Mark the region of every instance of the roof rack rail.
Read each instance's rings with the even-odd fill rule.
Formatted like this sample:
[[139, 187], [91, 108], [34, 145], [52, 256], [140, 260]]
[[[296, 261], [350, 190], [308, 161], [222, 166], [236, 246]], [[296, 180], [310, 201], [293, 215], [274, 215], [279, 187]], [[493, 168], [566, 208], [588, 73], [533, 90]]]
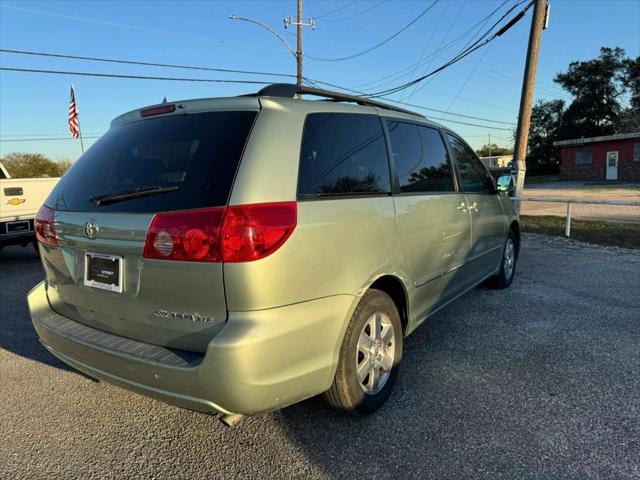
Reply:
[[295, 95], [304, 94], [324, 97], [330, 101], [343, 102], [352, 102], [360, 105], [377, 107], [416, 116], [423, 117], [421, 114], [385, 103], [357, 96], [311, 87], [285, 83], [277, 83], [266, 86], [253, 95], [258, 96], [265, 96], [289, 98], [294, 98]]

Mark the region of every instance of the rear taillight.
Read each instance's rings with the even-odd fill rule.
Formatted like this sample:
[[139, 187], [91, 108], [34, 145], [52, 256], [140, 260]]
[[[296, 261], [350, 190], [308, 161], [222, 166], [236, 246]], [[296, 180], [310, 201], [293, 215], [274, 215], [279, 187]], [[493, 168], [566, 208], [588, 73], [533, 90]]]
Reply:
[[43, 205], [39, 210], [36, 216], [35, 223], [35, 227], [37, 240], [41, 243], [51, 245], [57, 245], [58, 241], [55, 228], [54, 219], [55, 211], [47, 206]]
[[148, 231], [143, 254], [145, 258], [185, 261], [216, 262], [245, 262], [261, 259], [276, 251], [287, 239], [295, 228], [297, 221], [297, 210], [295, 202], [275, 203], [247, 205], [178, 212], [155, 214]]
[[149, 258], [183, 261], [219, 262], [221, 260], [219, 240], [220, 236], [219, 231], [225, 208], [208, 209], [157, 214], [153, 218], [148, 231], [143, 256]]
[[276, 251], [289, 237], [295, 228], [297, 221], [297, 206], [295, 202], [287, 202], [284, 203], [259, 204], [229, 207], [226, 212], [221, 233], [222, 258], [226, 262], [243, 262], [261, 259]]

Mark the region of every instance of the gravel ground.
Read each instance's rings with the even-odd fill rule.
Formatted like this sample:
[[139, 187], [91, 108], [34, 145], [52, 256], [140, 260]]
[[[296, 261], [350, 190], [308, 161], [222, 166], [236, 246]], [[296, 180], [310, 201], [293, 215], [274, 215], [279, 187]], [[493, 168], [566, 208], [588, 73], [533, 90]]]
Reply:
[[[600, 187], [596, 186], [585, 187], [581, 186], [567, 186], [561, 188], [555, 184], [547, 188], [538, 185], [534, 188], [528, 187], [522, 195], [530, 197], [565, 198], [576, 198], [580, 199], [640, 202], [640, 186], [629, 186], [625, 188]], [[573, 204], [572, 209], [572, 218], [587, 220], [595, 220], [640, 223], [640, 206], [593, 205], [587, 204]], [[521, 213], [525, 215], [539, 215], [566, 216], [566, 203], [559, 203], [523, 202]]]
[[502, 292], [479, 287], [434, 316], [406, 341], [403, 369], [389, 404], [374, 416], [358, 420], [326, 410], [317, 398], [279, 411], [248, 419], [231, 430], [214, 417], [182, 410], [86, 377], [64, 366], [39, 345], [28, 318], [24, 294], [44, 276], [32, 249], [8, 248], [0, 253], [0, 478], [6, 478], [334, 478], [519, 478], [640, 478], [640, 253], [613, 248], [594, 247], [557, 238], [527, 235], [513, 286]]

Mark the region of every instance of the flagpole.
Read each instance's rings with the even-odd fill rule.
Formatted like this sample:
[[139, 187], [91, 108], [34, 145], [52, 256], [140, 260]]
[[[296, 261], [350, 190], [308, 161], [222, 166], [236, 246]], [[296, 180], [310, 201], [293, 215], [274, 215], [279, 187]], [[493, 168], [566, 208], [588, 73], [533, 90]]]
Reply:
[[75, 94], [75, 87], [72, 83], [72, 88], [74, 92], [74, 100], [76, 111], [76, 118], [78, 125], [78, 129], [79, 137], [81, 145], [82, 154], [84, 154], [84, 150], [83, 141], [80, 122], [79, 117], [79, 112], [77, 98]]
[[80, 124], [79, 117], [78, 118], [78, 125], [79, 135], [81, 146], [82, 154], [84, 154], [84, 150], [83, 141]]

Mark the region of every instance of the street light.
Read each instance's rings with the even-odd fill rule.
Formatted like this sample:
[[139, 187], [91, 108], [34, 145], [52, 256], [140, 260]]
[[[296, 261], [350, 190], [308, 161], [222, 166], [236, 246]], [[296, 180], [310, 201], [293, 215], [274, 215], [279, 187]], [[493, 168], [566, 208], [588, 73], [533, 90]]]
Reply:
[[229, 15], [228, 18], [234, 20], [239, 20], [255, 24], [267, 30], [277, 37], [287, 48], [294, 57], [297, 58], [297, 55], [293, 47], [276, 31], [272, 28], [265, 24], [259, 21], [252, 19], [235, 15]]
[[245, 21], [251, 23], [253, 23], [268, 31], [277, 37], [281, 43], [283, 43], [296, 60], [297, 68], [297, 83], [301, 88], [303, 79], [302, 70], [303, 57], [302, 46], [302, 26], [310, 26], [315, 30], [316, 25], [311, 17], [307, 23], [302, 21], [302, 0], [298, 0], [297, 5], [297, 20], [295, 23], [292, 17], [284, 19], [284, 24], [286, 29], [289, 25], [295, 25], [297, 30], [297, 47], [296, 51], [277, 31], [265, 24], [257, 20], [252, 19], [235, 15], [229, 15], [228, 19]]

